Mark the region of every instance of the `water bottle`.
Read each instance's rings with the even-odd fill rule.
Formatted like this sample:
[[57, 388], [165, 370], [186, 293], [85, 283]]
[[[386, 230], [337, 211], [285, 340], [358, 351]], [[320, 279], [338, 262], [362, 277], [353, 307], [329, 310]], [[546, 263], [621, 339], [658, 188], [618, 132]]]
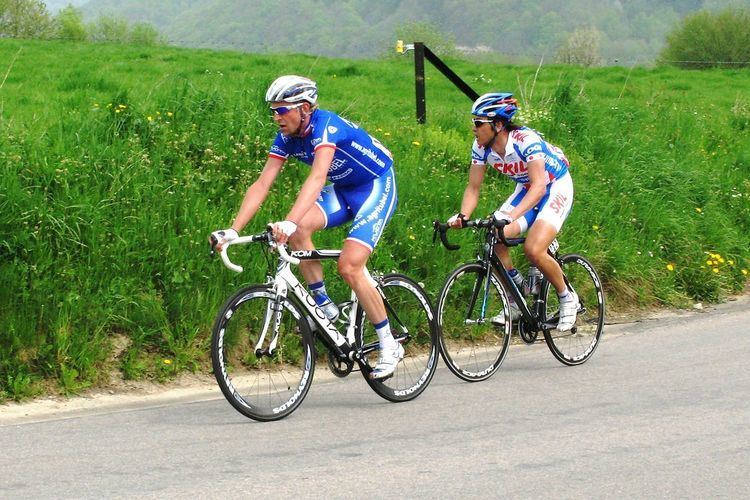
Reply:
[[527, 294], [535, 295], [539, 295], [539, 287], [542, 274], [538, 268], [533, 265], [529, 267], [527, 283], [528, 289]]

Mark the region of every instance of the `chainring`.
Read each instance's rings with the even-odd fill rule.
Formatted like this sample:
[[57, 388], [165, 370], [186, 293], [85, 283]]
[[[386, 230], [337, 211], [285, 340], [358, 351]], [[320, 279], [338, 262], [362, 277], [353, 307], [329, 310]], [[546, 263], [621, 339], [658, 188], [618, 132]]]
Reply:
[[343, 378], [347, 376], [351, 373], [353, 369], [354, 363], [353, 361], [341, 359], [331, 352], [329, 351], [327, 355], [327, 363], [329, 368], [334, 375], [340, 378]]

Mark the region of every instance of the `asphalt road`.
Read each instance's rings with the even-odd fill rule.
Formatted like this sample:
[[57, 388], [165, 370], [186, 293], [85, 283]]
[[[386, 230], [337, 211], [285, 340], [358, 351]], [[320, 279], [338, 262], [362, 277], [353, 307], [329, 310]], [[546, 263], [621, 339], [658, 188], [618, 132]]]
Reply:
[[750, 301], [744, 298], [706, 312], [607, 327], [599, 349], [587, 364], [568, 368], [556, 362], [544, 345], [513, 345], [500, 372], [486, 382], [470, 384], [455, 379], [442, 364], [430, 387], [415, 401], [399, 404], [387, 403], [372, 392], [357, 373], [344, 380], [317, 378], [306, 400], [292, 416], [275, 423], [258, 423], [245, 419], [214, 394], [176, 403], [157, 402], [33, 419], [4, 419], [0, 410], [0, 498], [172, 497], [229, 498], [333, 497], [484, 498], [505, 496], [529, 498], [749, 498], [750, 494]]

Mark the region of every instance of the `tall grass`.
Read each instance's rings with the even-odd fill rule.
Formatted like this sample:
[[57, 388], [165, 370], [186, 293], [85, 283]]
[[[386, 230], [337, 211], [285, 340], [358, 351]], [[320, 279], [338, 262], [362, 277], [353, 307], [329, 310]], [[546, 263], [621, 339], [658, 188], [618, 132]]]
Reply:
[[[431, 221], [456, 212], [465, 185], [471, 140], [467, 110], [470, 102], [435, 71], [428, 68], [428, 125], [418, 126], [414, 120], [413, 68], [409, 59], [357, 62], [299, 56], [269, 56], [179, 49], [0, 40], [0, 77], [8, 73], [0, 94], [0, 398], [20, 398], [51, 390], [74, 392], [92, 384], [105, 384], [113, 369], [126, 378], [168, 378], [181, 371], [205, 368], [210, 325], [218, 307], [235, 286], [265, 279], [267, 264], [257, 248], [237, 251], [234, 256], [248, 271], [237, 276], [208, 258], [206, 238], [210, 231], [230, 224], [248, 185], [257, 177], [276, 131], [262, 100], [266, 86], [281, 73], [307, 74], [320, 83], [321, 104], [362, 125], [395, 153], [400, 206], [371, 261], [373, 270], [402, 270], [422, 281], [433, 297], [455, 262], [472, 258], [477, 244], [469, 232], [454, 235], [463, 250], [451, 254], [431, 243]], [[577, 200], [560, 239], [564, 250], [587, 253], [601, 272], [611, 305], [621, 308], [660, 305], [683, 306], [693, 301], [716, 301], [745, 287], [748, 263], [750, 138], [750, 71], [546, 68], [479, 65], [454, 60], [450, 65], [480, 92], [503, 88], [524, 96], [523, 119], [565, 150], [571, 160]], [[247, 233], [260, 231], [266, 222], [284, 217], [309, 169], [290, 162]], [[508, 181], [489, 173], [477, 214], [488, 213], [513, 189]], [[315, 240], [320, 247], [339, 247], [346, 228], [323, 232]], [[329, 288], [338, 299], [349, 295], [331, 267], [327, 268]]]

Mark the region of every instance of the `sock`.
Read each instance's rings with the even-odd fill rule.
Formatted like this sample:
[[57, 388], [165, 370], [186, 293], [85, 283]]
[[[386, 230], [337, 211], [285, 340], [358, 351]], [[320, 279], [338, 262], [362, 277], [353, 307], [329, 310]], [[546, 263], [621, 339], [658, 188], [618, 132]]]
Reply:
[[568, 302], [573, 300], [573, 297], [571, 293], [567, 290], [566, 290], [564, 294], [560, 295], [559, 293], [558, 295], [559, 301], [562, 302]]
[[315, 283], [309, 284], [309, 288], [317, 305], [320, 306], [330, 301], [330, 299], [327, 294], [325, 283], [322, 279], [321, 281]]
[[389, 322], [387, 318], [384, 320], [374, 325], [377, 334], [380, 342], [381, 348], [389, 348], [395, 344], [395, 340], [391, 332]]

